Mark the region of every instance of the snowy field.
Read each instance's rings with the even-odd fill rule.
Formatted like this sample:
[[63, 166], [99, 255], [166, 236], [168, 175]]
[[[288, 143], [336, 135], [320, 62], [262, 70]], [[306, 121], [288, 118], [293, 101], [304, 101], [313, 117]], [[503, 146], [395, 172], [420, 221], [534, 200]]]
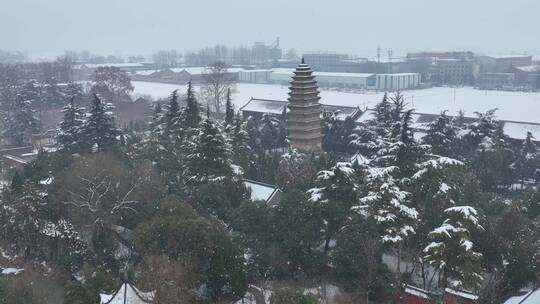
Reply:
[[[411, 90], [402, 92], [407, 101], [417, 112], [424, 113], [437, 114], [444, 110], [448, 110], [451, 115], [457, 114], [458, 110], [463, 110], [466, 116], [473, 116], [475, 111], [482, 112], [498, 107], [497, 115], [498, 119], [528, 122], [540, 122], [540, 93], [522, 92], [488, 91], [477, 90], [470, 87], [455, 88], [437, 87], [423, 90]], [[280, 85], [252, 84], [238, 83], [233, 98], [233, 102], [238, 109], [252, 98], [286, 100], [289, 87]], [[335, 105], [358, 106], [362, 108], [372, 107], [381, 100], [383, 93], [368, 92], [364, 93], [350, 93], [321, 89], [321, 103]], [[133, 81], [135, 95], [149, 95], [156, 99], [166, 97], [175, 89], [179, 89], [180, 94], [186, 90], [186, 86], [169, 84]]]

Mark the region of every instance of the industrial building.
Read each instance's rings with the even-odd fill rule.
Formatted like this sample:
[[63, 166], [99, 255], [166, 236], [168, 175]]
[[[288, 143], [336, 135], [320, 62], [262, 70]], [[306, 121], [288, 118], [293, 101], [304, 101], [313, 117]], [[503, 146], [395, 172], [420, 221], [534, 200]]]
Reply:
[[[349, 73], [327, 72], [314, 72], [313, 74], [316, 78], [317, 82], [320, 86], [333, 87], [367, 88], [371, 88], [375, 86], [375, 74], [357, 73]], [[293, 74], [293, 70], [289, 69], [273, 69], [269, 76], [269, 82], [279, 84], [288, 84]]]
[[474, 83], [475, 75], [477, 70], [475, 67], [475, 62], [470, 59], [437, 59], [437, 79], [440, 84], [463, 85], [470, 85]]
[[375, 88], [378, 90], [382, 90], [391, 91], [412, 89], [418, 87], [420, 83], [420, 74], [416, 73], [398, 73], [396, 74], [379, 74], [375, 75], [376, 79]]
[[515, 83], [515, 73], [481, 73], [478, 78], [477, 83], [478, 88], [491, 90], [494, 89], [510, 89], [514, 87]]
[[483, 55], [481, 56], [477, 56], [477, 60], [480, 65], [480, 72], [487, 73], [489, 72], [494, 73], [506, 73], [511, 72], [513, 67], [527, 66], [531, 66], [533, 64], [532, 60], [532, 56], [528, 55]]

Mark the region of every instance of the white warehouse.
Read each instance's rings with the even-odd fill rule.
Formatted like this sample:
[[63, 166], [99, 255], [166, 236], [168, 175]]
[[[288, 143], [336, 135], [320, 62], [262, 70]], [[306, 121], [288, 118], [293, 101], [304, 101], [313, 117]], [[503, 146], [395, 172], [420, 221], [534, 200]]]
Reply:
[[[412, 89], [418, 87], [420, 82], [420, 74], [416, 73], [383, 74], [361, 73], [348, 73], [326, 72], [314, 72], [318, 85], [325, 87], [340, 87], [370, 89], [385, 90], [390, 91]], [[249, 83], [270, 83], [288, 85], [293, 75], [293, 69], [269, 69], [267, 70], [241, 70], [239, 73], [239, 81]]]
[[240, 70], [239, 72], [238, 79], [240, 82], [253, 83], [266, 83], [270, 82], [270, 75], [272, 72], [272, 70]]
[[395, 74], [376, 74], [376, 90], [388, 90], [390, 91], [412, 89], [418, 87], [420, 82], [420, 74], [416, 73], [399, 73]]
[[[366, 88], [373, 87], [375, 84], [375, 75], [370, 73], [345, 73], [323, 72], [314, 72], [315, 79], [320, 86], [337, 87]], [[293, 76], [293, 70], [289, 69], [273, 69], [270, 75], [269, 83], [288, 84]]]

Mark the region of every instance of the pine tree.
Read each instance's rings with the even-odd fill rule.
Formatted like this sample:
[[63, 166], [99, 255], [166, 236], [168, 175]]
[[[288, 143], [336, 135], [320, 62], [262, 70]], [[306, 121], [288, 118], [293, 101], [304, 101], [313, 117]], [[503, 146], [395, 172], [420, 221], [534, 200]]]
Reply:
[[178, 94], [176, 89], [171, 94], [167, 108], [163, 118], [163, 136], [165, 141], [170, 141], [172, 146], [179, 142], [182, 142], [185, 134], [185, 130], [182, 124], [183, 119], [182, 114], [178, 101]]
[[431, 145], [432, 149], [435, 154], [446, 156], [452, 156], [455, 147], [457, 136], [457, 128], [454, 124], [452, 119], [446, 115], [446, 111], [443, 111], [436, 120], [430, 123], [428, 127], [427, 134], [423, 138], [424, 143]]
[[68, 105], [64, 106], [63, 111], [64, 115], [64, 119], [60, 124], [57, 134], [56, 140], [58, 145], [61, 150], [69, 154], [75, 153], [79, 151], [82, 147], [81, 139], [83, 127], [85, 123], [83, 109], [74, 104], [74, 96], [70, 101]]
[[30, 142], [31, 136], [34, 133], [38, 131], [38, 120], [34, 108], [34, 104], [33, 100], [27, 99], [22, 100], [18, 100], [15, 110], [8, 118], [7, 128], [6, 133], [7, 137], [10, 138], [13, 143], [17, 145], [21, 145]]
[[471, 239], [471, 232], [483, 229], [479, 222], [478, 213], [475, 208], [468, 206], [459, 206], [449, 208], [445, 210], [446, 218], [441, 226], [434, 229], [429, 235], [432, 243], [425, 247], [424, 251], [427, 255], [423, 258], [432, 265], [440, 273], [440, 283], [444, 288], [448, 284], [455, 288], [467, 287], [465, 288], [477, 287], [482, 279], [480, 272], [480, 262], [481, 254], [473, 250], [474, 245]]
[[112, 151], [116, 149], [118, 144], [117, 136], [121, 133], [116, 129], [114, 115], [112, 111], [113, 107], [112, 105], [103, 101], [98, 95], [94, 94], [90, 111], [87, 115], [87, 119], [83, 129], [84, 146], [90, 147], [91, 151], [101, 152], [102, 151]]
[[323, 170], [318, 173], [316, 182], [318, 187], [308, 190], [310, 196], [310, 201], [317, 204], [321, 209], [325, 223], [325, 242], [324, 253], [328, 252], [330, 242], [345, 223], [346, 219], [350, 217], [350, 209], [357, 201], [359, 187], [356, 180], [356, 173], [350, 163], [338, 163], [329, 170]]
[[262, 119], [261, 126], [261, 143], [263, 150], [270, 151], [276, 147], [276, 141], [278, 134], [277, 126], [278, 124], [274, 118], [267, 114], [264, 114]]
[[214, 122], [211, 118], [207, 118], [203, 122], [200, 130], [195, 142], [192, 142], [186, 160], [184, 175], [186, 184], [198, 184], [218, 181], [224, 177], [232, 175], [232, 170], [229, 155], [229, 149], [221, 132]]
[[535, 173], [538, 169], [540, 164], [539, 161], [540, 161], [538, 149], [536, 145], [533, 140], [534, 138], [531, 132], [527, 132], [526, 136], [521, 146], [517, 152], [514, 166], [519, 179], [521, 185], [521, 189], [523, 189], [526, 181], [534, 178]]
[[196, 128], [202, 120], [200, 112], [200, 107], [195, 96], [194, 90], [192, 86], [191, 79], [188, 83], [187, 96], [186, 102], [185, 117], [185, 124], [187, 128]]
[[388, 167], [370, 167], [364, 170], [367, 193], [359, 199], [359, 204], [353, 207], [359, 214], [372, 221], [377, 225], [381, 238], [381, 242], [392, 244], [401, 243], [407, 238], [415, 234], [415, 225], [418, 215], [417, 209], [408, 206], [410, 205], [409, 198], [410, 194], [399, 187], [398, 183], [392, 175], [396, 174], [397, 167], [392, 166]]
[[229, 87], [227, 90], [226, 100], [225, 117], [225, 124], [228, 125], [232, 125], [234, 120], [234, 109], [232, 103], [230, 93], [231, 95], [231, 90]]
[[253, 152], [249, 142], [249, 135], [247, 131], [247, 122], [243, 122], [238, 116], [234, 123], [234, 128], [231, 135], [230, 144], [232, 151], [232, 162], [237, 165], [243, 168], [244, 173], [250, 178], [256, 177], [256, 156]]

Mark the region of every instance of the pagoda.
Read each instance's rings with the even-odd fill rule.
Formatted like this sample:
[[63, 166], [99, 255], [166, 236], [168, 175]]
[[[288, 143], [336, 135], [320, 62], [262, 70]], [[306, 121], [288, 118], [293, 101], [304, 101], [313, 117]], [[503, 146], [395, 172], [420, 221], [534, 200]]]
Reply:
[[302, 57], [302, 62], [297, 67], [290, 83], [289, 100], [287, 118], [288, 136], [290, 147], [305, 152], [316, 152], [321, 151], [322, 142], [321, 125], [321, 112], [319, 100], [320, 100], [317, 83], [312, 74], [313, 72], [309, 66]]

